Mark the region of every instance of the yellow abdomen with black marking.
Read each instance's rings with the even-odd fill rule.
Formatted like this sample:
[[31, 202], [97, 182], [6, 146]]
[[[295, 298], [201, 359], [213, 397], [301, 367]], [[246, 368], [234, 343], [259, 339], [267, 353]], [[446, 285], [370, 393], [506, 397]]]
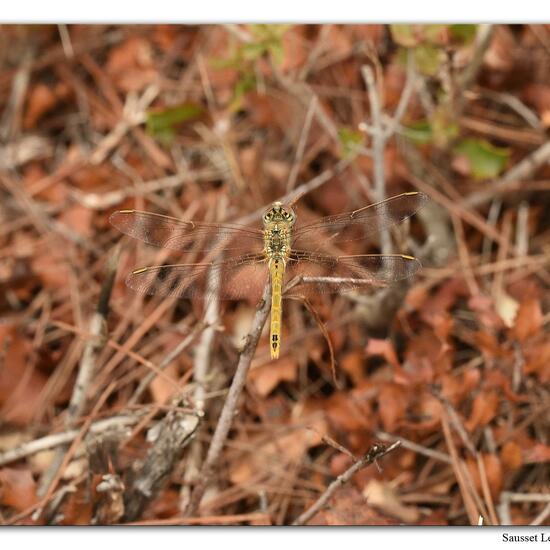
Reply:
[[270, 269], [270, 274], [272, 287], [270, 333], [270, 340], [271, 358], [274, 359], [278, 358], [280, 350], [282, 315], [282, 293], [285, 265], [283, 261], [275, 259], [271, 262]]

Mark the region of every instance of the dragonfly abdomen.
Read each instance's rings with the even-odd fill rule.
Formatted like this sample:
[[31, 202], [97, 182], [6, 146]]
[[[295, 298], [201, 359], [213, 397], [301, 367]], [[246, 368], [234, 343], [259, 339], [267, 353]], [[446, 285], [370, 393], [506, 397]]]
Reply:
[[281, 341], [282, 304], [282, 291], [285, 268], [285, 263], [283, 259], [275, 258], [270, 263], [270, 273], [272, 289], [271, 308], [270, 339], [271, 358], [275, 359], [279, 357]]

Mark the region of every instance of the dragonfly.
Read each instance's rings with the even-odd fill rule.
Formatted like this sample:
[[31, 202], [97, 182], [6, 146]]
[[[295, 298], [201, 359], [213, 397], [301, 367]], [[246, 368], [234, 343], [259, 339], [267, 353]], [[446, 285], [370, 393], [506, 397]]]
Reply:
[[[187, 221], [156, 213], [134, 210], [115, 211], [110, 218], [111, 224], [123, 233], [149, 244], [185, 253], [200, 250], [201, 260], [197, 262], [143, 267], [133, 271], [126, 277], [126, 285], [140, 293], [191, 298], [216, 296], [223, 300], [241, 300], [260, 295], [266, 284], [271, 283], [271, 314], [269, 343], [272, 360], [280, 355], [283, 305], [283, 296], [305, 298], [313, 295], [349, 291], [363, 288], [367, 285], [387, 285], [413, 276], [422, 266], [416, 258], [403, 254], [344, 254], [338, 246], [347, 243], [347, 248], [359, 245], [363, 249], [365, 239], [402, 222], [413, 215], [426, 201], [426, 196], [418, 192], [407, 192], [353, 211], [325, 217], [299, 224], [292, 204], [274, 202], [262, 216], [263, 227], [259, 228], [233, 223], [216, 223], [205, 221]], [[217, 280], [217, 285], [208, 284], [212, 280]]]

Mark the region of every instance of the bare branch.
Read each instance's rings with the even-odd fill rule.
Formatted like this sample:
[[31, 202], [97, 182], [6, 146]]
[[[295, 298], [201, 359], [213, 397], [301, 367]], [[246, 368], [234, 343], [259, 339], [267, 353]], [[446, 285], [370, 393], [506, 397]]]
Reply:
[[383, 456], [393, 451], [401, 445], [399, 440], [388, 446], [377, 444], [373, 445], [365, 455], [353, 465], [340, 475], [329, 485], [325, 491], [312, 506], [297, 518], [292, 525], [304, 525], [318, 512], [324, 508], [335, 492], [352, 478], [354, 474], [377, 460]]

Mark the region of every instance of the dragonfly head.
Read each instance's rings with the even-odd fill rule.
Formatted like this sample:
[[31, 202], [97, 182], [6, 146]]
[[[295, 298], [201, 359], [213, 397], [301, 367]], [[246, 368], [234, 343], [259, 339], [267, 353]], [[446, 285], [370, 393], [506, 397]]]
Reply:
[[279, 202], [275, 202], [265, 213], [263, 217], [263, 221], [265, 225], [275, 222], [285, 222], [291, 225], [295, 224], [296, 218], [294, 211], [290, 207], [286, 206]]

